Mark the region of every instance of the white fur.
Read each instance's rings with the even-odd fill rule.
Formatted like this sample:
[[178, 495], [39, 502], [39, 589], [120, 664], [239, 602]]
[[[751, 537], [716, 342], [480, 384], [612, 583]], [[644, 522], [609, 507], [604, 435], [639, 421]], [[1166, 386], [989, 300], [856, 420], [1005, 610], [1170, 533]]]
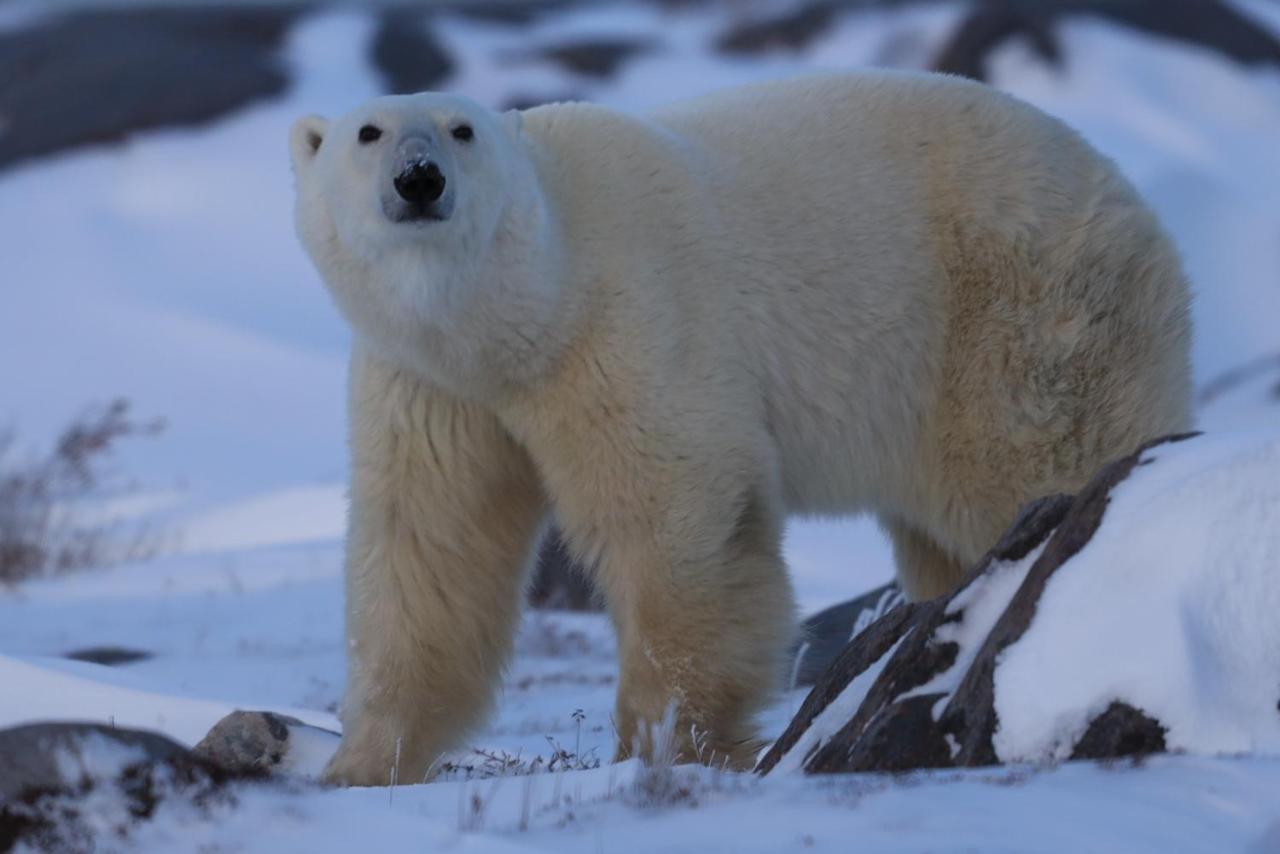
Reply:
[[[549, 505], [576, 555], [594, 568], [619, 634], [622, 669], [617, 716], [622, 751], [651, 749], [644, 726], [677, 704], [680, 731], [700, 730], [717, 758], [748, 764], [754, 747], [751, 717], [778, 683], [794, 610], [779, 545], [786, 513], [878, 513], [893, 539], [903, 585], [916, 598], [950, 590], [1029, 498], [1078, 488], [1102, 462], [1189, 423], [1188, 294], [1176, 257], [1151, 214], [1113, 167], [1057, 121], [980, 85], [937, 75], [868, 73], [807, 78], [737, 89], [639, 118], [584, 104], [548, 105], [516, 117], [495, 115], [460, 98], [431, 94], [374, 100], [334, 124], [303, 118], [293, 136], [300, 236], [357, 334], [352, 410], [351, 635], [354, 645], [344, 745], [328, 771], [335, 780], [383, 783], [397, 739], [406, 744], [400, 780], [419, 774], [483, 714], [508, 645], [527, 552]], [[387, 150], [428, 126], [457, 203], [446, 222], [392, 223], [377, 203], [394, 176]], [[372, 121], [387, 131], [378, 144], [357, 144], [357, 128]], [[470, 143], [451, 139], [447, 129], [465, 119], [476, 131]]]

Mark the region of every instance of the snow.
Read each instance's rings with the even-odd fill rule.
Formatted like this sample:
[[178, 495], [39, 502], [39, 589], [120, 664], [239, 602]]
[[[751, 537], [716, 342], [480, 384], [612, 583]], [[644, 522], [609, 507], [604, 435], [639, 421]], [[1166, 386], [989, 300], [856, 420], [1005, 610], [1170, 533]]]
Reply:
[[345, 529], [347, 502], [345, 486], [328, 484], [288, 488], [215, 507], [183, 519], [181, 547], [184, 552], [235, 550], [272, 545], [331, 541], [340, 537]]
[[[272, 709], [332, 729], [343, 688], [341, 541], [346, 513], [344, 411], [348, 334], [293, 236], [286, 131], [299, 114], [343, 112], [380, 89], [364, 54], [373, 20], [354, 8], [309, 14], [288, 36], [287, 59], [297, 78], [287, 93], [197, 129], [151, 131], [120, 145], [64, 153], [0, 173], [0, 248], [7, 283], [0, 298], [0, 422], [13, 418], [24, 438], [49, 437], [87, 404], [125, 394], [140, 415], [166, 417], [165, 435], [124, 445], [115, 465], [148, 489], [117, 513], [159, 525], [176, 546], [158, 560], [68, 575], [0, 591], [0, 727], [35, 720], [86, 719], [155, 728], [189, 745], [232, 708]], [[130, 838], [136, 850], [352, 851], [413, 847], [489, 851], [768, 851], [859, 848], [871, 851], [1280, 851], [1280, 775], [1275, 715], [1251, 714], [1275, 687], [1277, 588], [1270, 578], [1243, 569], [1276, 541], [1247, 533], [1276, 529], [1277, 371], [1259, 373], [1207, 403], [1200, 421], [1210, 430], [1262, 430], [1160, 449], [1117, 492], [1098, 540], [1052, 581], [1032, 632], [1008, 651], [998, 670], [1002, 755], [1046, 759], [1086, 710], [1114, 693], [1169, 716], [1171, 742], [1203, 755], [1161, 756], [1138, 767], [1073, 764], [819, 780], [777, 772], [766, 778], [675, 768], [677, 799], [655, 805], [635, 793], [636, 764], [613, 765], [611, 716], [617, 677], [612, 631], [602, 615], [528, 614], [495, 716], [474, 738], [474, 747], [532, 758], [559, 746], [605, 760], [598, 770], [366, 790], [321, 790], [301, 782], [236, 788], [234, 802], [201, 809], [172, 798]], [[1015, 39], [991, 63], [995, 84], [1063, 118], [1120, 165], [1172, 231], [1195, 287], [1197, 383], [1280, 350], [1280, 169], [1280, 71], [1239, 67], [1212, 53], [1094, 20], [1071, 18], [1062, 31], [1067, 68], [1050, 71]], [[633, 110], [747, 81], [813, 69], [875, 64], [919, 67], [934, 53], [962, 10], [955, 2], [843, 13], [804, 50], [729, 57], [708, 49], [747, 5], [676, 4], [667, 13], [636, 2], [564, 8], [527, 28], [448, 15], [436, 32], [460, 66], [446, 86], [497, 107], [513, 96], [582, 97]], [[789, 524], [784, 547], [802, 609], [811, 613], [890, 579], [891, 551], [873, 520], [804, 520]], [[585, 77], [527, 57], [533, 47], [582, 36], [636, 36], [653, 44], [609, 79]], [[100, 644], [153, 652], [155, 656], [117, 669], [63, 660], [62, 654]], [[297, 777], [315, 774], [333, 743], [314, 733], [289, 758]], [[11, 31], [46, 11], [44, 3], [0, 3], [0, 30]], [[780, 733], [803, 696], [791, 691], [761, 716], [766, 733]], [[1003, 602], [1027, 565], [1006, 565], [984, 601]], [[1076, 710], [1045, 738], [1034, 720], [1049, 705]], [[968, 639], [993, 618], [975, 611], [953, 630]], [[1280, 31], [1273, 5], [1237, 3]], [[839, 707], [855, 707], [871, 677], [847, 688]], [[1150, 558], [1126, 560], [1126, 538], [1139, 537]]]
[[110, 779], [130, 766], [146, 759], [146, 751], [139, 745], [127, 745], [121, 742], [112, 740], [98, 733], [88, 733], [82, 743], [74, 746], [68, 745], [56, 750], [54, 756], [58, 777], [64, 780], [97, 779]]
[[1090, 719], [1115, 701], [1126, 702], [1165, 724], [1169, 749], [1203, 753], [1280, 753], [1280, 620], [1280, 430], [1257, 433], [1213, 435], [1154, 448], [1112, 493], [1100, 528], [1082, 550], [1050, 578], [1027, 633], [1005, 651], [995, 671], [995, 706], [999, 722], [993, 743], [1002, 761], [1064, 759]]
[[892, 556], [883, 533], [875, 521], [865, 517], [851, 520], [792, 519], [785, 530], [783, 549], [787, 566], [799, 581], [796, 592], [798, 603], [803, 613], [811, 613], [851, 597], [854, 593], [868, 590], [888, 582], [893, 576]]
[[175, 852], [246, 850], [289, 852], [415, 849], [484, 852], [671, 852], [875, 851], [879, 854], [967, 851], [999, 852], [1268, 851], [1259, 847], [1276, 838], [1280, 800], [1280, 763], [1261, 759], [1211, 760], [1169, 757], [1154, 759], [1140, 769], [1079, 764], [1043, 769], [1017, 768], [927, 775], [765, 781], [689, 768], [675, 770], [685, 796], [665, 805], [638, 803], [630, 779], [635, 763], [571, 775], [439, 784], [407, 788], [318, 791], [254, 786], [239, 791], [235, 806], [216, 805], [205, 815], [170, 799], [130, 839], [135, 850]]
[[1268, 423], [1280, 425], [1280, 351], [1247, 362], [1202, 389], [1199, 428], [1208, 431], [1237, 430]]
[[[0, 720], [9, 725], [55, 720], [91, 720], [110, 723], [123, 727], [157, 730], [191, 746], [202, 738], [211, 726], [234, 708], [226, 704], [180, 698], [119, 685], [87, 675], [99, 668], [95, 665], [72, 666], [68, 662], [36, 658], [26, 661], [0, 656], [0, 679], [9, 689], [0, 700]], [[120, 679], [118, 673], [103, 674], [113, 681]]]

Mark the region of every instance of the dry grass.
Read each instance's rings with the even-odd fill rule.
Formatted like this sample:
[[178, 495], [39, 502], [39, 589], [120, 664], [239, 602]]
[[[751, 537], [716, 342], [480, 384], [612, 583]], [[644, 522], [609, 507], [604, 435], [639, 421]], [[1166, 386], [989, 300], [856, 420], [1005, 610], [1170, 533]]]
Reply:
[[601, 762], [593, 748], [581, 753], [564, 748], [552, 737], [546, 736], [551, 751], [549, 756], [538, 755], [530, 759], [500, 750], [491, 751], [475, 748], [464, 758], [443, 762], [439, 767], [439, 780], [472, 780], [523, 776], [544, 773], [590, 770], [600, 767]]
[[24, 455], [17, 448], [17, 437], [12, 430], [0, 431], [0, 583], [14, 584], [25, 579], [148, 556], [155, 548], [146, 532], [119, 525], [102, 514], [103, 502], [131, 491], [107, 468], [107, 462], [120, 440], [152, 436], [164, 429], [162, 421], [140, 421], [131, 415], [128, 402], [119, 398], [106, 406], [85, 412], [63, 431], [44, 455]]

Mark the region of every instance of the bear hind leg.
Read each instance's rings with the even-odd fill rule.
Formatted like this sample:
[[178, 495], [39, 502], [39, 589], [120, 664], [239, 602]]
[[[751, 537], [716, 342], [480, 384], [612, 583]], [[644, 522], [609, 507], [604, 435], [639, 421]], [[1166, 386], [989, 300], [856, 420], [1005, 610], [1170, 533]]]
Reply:
[[914, 526], [897, 519], [882, 519], [881, 524], [888, 534], [892, 543], [898, 581], [907, 597], [913, 601], [926, 600], [951, 591], [960, 585], [966, 574], [966, 566], [944, 549], [932, 538]]
[[618, 631], [621, 671], [615, 720], [619, 740], [618, 759], [636, 755], [656, 761], [693, 762], [739, 769], [752, 768], [762, 744], [753, 718], [783, 685], [787, 649], [795, 627], [794, 598], [780, 551], [781, 521], [753, 496], [748, 498], [722, 547], [713, 556], [684, 556], [677, 545], [662, 555], [633, 550], [612, 555], [601, 565], [602, 579]]

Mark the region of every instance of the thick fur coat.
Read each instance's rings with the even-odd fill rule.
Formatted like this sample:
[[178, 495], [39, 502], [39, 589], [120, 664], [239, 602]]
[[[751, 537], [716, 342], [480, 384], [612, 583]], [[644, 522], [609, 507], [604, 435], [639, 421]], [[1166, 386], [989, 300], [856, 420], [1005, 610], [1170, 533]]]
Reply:
[[[561, 523], [572, 551], [593, 571], [618, 632], [621, 670], [616, 717], [621, 753], [651, 750], [648, 726], [674, 710], [678, 749], [710, 761], [749, 765], [758, 746], [751, 718], [779, 685], [795, 612], [780, 545], [786, 515], [875, 513], [893, 540], [900, 581], [913, 598], [949, 591], [1032, 497], [1077, 489], [1102, 464], [1152, 437], [1189, 426], [1188, 290], [1175, 253], [1151, 213], [1115, 168], [1058, 121], [979, 84], [936, 75], [861, 72], [744, 87], [637, 118], [583, 103], [498, 115], [458, 97], [432, 94], [376, 99], [333, 124], [312, 116], [298, 121], [292, 139], [300, 236], [356, 334], [351, 376], [352, 499], [347, 564], [350, 667], [344, 739], [327, 775], [350, 784], [386, 784], [397, 755], [400, 781], [419, 779], [484, 716], [512, 642], [530, 552], [549, 512]], [[400, 198], [409, 168], [433, 168], [430, 200]]]

